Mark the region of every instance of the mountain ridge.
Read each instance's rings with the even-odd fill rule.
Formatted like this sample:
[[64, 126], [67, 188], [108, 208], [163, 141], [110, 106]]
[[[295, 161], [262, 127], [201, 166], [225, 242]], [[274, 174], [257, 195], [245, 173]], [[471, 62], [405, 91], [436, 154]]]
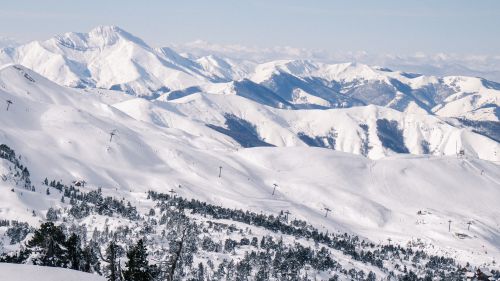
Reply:
[[[299, 110], [304, 108], [321, 109], [345, 107], [373, 104], [394, 108], [400, 111], [418, 112], [443, 116], [477, 120], [481, 116], [489, 121], [499, 121], [494, 109], [480, 110], [486, 105], [499, 107], [500, 87], [498, 83], [478, 78], [459, 76], [438, 77], [415, 74], [357, 63], [349, 63], [331, 64], [308, 60], [281, 60], [262, 63], [241, 60], [235, 61], [215, 55], [196, 57], [180, 54], [170, 48], [152, 48], [139, 38], [115, 26], [99, 26], [87, 33], [67, 33], [45, 41], [36, 41], [0, 52], [0, 64], [15, 63], [27, 66], [54, 81], [65, 86], [87, 88], [100, 88], [124, 91], [132, 95], [153, 99], [170, 92], [194, 93], [195, 87], [212, 92], [222, 84], [234, 81], [240, 83], [246, 79], [273, 92], [255, 94], [254, 100], [263, 99], [263, 95], [278, 95]], [[469, 107], [467, 112], [459, 111], [458, 104]], [[249, 88], [239, 87], [242, 93], [252, 91], [253, 85]]]

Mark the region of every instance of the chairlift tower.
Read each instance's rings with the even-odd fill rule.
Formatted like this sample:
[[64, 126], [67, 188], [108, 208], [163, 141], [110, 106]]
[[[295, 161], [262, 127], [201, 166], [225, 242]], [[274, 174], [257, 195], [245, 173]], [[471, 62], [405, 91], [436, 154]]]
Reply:
[[112, 130], [109, 134], [110, 134], [110, 140], [109, 140], [111, 143], [113, 136], [117, 135], [116, 134], [116, 130]]
[[273, 185], [274, 186], [273, 189], [272, 195], [276, 194], [275, 193], [275, 191], [278, 186], [275, 182]]
[[10, 100], [8, 100], [6, 101], [7, 105], [6, 111], [8, 111], [10, 106], [13, 102]]
[[172, 198], [175, 198], [175, 195], [176, 191], [172, 189], [168, 192], [170, 193]]
[[288, 216], [290, 213], [288, 210], [283, 213], [287, 216], [285, 216], [287, 223], [288, 221]]
[[328, 208], [324, 208], [324, 209], [326, 212], [325, 213], [325, 217], [327, 217], [329, 212], [332, 210]]

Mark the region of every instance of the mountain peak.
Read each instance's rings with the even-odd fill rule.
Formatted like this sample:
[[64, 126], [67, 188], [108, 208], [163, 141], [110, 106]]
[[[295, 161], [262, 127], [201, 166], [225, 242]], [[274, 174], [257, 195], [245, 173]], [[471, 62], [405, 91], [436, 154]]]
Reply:
[[125, 31], [121, 28], [115, 25], [98, 25], [89, 32], [90, 33], [116, 33], [123, 32]]
[[89, 37], [97, 37], [108, 38], [120, 36], [122, 34], [127, 32], [117, 26], [113, 25], [105, 26], [107, 25], [99, 25], [88, 32]]
[[83, 50], [90, 48], [100, 48], [113, 45], [121, 41], [127, 41], [149, 48], [149, 47], [144, 41], [121, 28], [114, 25], [101, 25], [94, 28], [87, 33], [80, 33], [70, 32], [63, 35], [56, 36], [57, 43], [69, 48]]
[[119, 27], [114, 25], [100, 25], [91, 30], [88, 34], [90, 38], [100, 38], [105, 40], [105, 42], [113, 44], [120, 39], [124, 39], [145, 47], [149, 47], [143, 40], [139, 38]]

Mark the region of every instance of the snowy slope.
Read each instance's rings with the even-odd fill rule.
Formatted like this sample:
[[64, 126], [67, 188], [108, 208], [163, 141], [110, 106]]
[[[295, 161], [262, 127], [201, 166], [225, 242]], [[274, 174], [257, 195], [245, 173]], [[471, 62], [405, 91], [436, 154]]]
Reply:
[[235, 61], [225, 58], [220, 57], [213, 55], [208, 55], [196, 59], [196, 61], [203, 69], [207, 73], [218, 79], [227, 81], [236, 80], [240, 80], [247, 77], [248, 74], [251, 70], [254, 65], [253, 63], [245, 61]]
[[[215, 125], [221, 127], [227, 127], [228, 115], [247, 121], [254, 127], [256, 137], [270, 144], [277, 146], [304, 146], [308, 145], [326, 147], [345, 152], [360, 154], [377, 159], [398, 152], [403, 152], [397, 147], [407, 147], [407, 153], [416, 154], [455, 155], [458, 148], [463, 148], [468, 155], [493, 161], [499, 161], [498, 152], [500, 146], [498, 142], [473, 132], [467, 129], [457, 128], [442, 120], [431, 115], [426, 115], [405, 113], [382, 107], [373, 106], [357, 107], [346, 109], [318, 110], [282, 110], [264, 106], [260, 104], [238, 96], [225, 96], [200, 93], [169, 102], [155, 101], [155, 107], [162, 108], [165, 116], [171, 111], [180, 113], [188, 118], [202, 124]], [[113, 105], [127, 114], [144, 102], [137, 98]], [[388, 134], [390, 138], [401, 138], [392, 145], [386, 143], [384, 136]], [[388, 129], [387, 134], [385, 130], [386, 120], [398, 126]], [[141, 120], [148, 120], [131, 112], [130, 115]], [[310, 138], [315, 139], [315, 143], [308, 142]], [[147, 109], [140, 112], [149, 112]]]
[[245, 79], [238, 81], [234, 81], [223, 83], [210, 83], [166, 93], [156, 99], [166, 101], [174, 100], [197, 93], [208, 93], [227, 96], [232, 95], [240, 96], [259, 103], [265, 105], [277, 108], [283, 108], [292, 109], [296, 108], [294, 105], [264, 86], [261, 85], [247, 79]]
[[[435, 113], [451, 102], [455, 104], [436, 114], [444, 116], [457, 117], [464, 115], [464, 110], [457, 107], [458, 103], [465, 103], [469, 105], [466, 111], [473, 111], [488, 103], [499, 107], [500, 84], [479, 78], [458, 76], [438, 77], [394, 71], [384, 68], [370, 66], [357, 63], [331, 64], [300, 60], [274, 61], [257, 65], [250, 79], [255, 82], [270, 86], [277, 93], [288, 94], [295, 89], [304, 89], [304, 86], [298, 86], [294, 80], [298, 80], [309, 86], [314, 95], [321, 97], [321, 93], [313, 93], [323, 86], [333, 91], [330, 96], [340, 93], [344, 96], [344, 103], [335, 104], [330, 107], [343, 107], [356, 105], [356, 101], [366, 104], [372, 104], [389, 107], [402, 111], [414, 111], [416, 107], [420, 113]], [[473, 95], [474, 102], [469, 101]]]
[[85, 273], [78, 271], [67, 269], [27, 265], [14, 264], [0, 263], [0, 280], [11, 281], [25, 281], [29, 280], [46, 281], [102, 281], [107, 280], [103, 277], [98, 275]]
[[479, 78], [452, 76], [443, 78], [445, 83], [454, 88], [455, 93], [447, 97], [442, 104], [433, 109], [437, 115], [452, 117], [461, 117], [472, 120], [495, 121], [500, 121], [500, 114], [497, 113], [499, 109], [500, 100], [500, 96], [499, 92], [500, 88], [499, 84], [490, 82]]
[[[0, 71], [0, 96], [13, 101], [9, 111], [0, 110], [0, 141], [15, 149], [31, 172], [32, 181], [37, 187], [35, 193], [19, 187], [0, 198], [0, 213], [3, 219], [16, 219], [36, 223], [38, 217], [32, 217], [32, 209], [38, 214], [59, 203], [61, 197], [57, 194], [47, 197], [39, 183], [46, 177], [68, 183], [83, 178], [91, 188], [102, 187], [104, 193], [132, 201], [147, 210], [150, 206], [141, 203], [146, 191], [151, 189], [165, 192], [173, 186], [182, 197], [195, 198], [225, 206], [274, 213], [287, 209], [296, 217], [305, 220], [325, 230], [355, 233], [376, 242], [389, 238], [401, 244], [420, 238], [426, 249], [479, 264], [500, 259], [500, 243], [498, 199], [500, 195], [500, 171], [497, 164], [475, 158], [491, 159], [491, 149], [498, 149], [498, 144], [476, 134], [458, 130], [434, 117], [402, 114], [396, 111], [373, 106], [339, 110], [282, 111], [234, 96], [199, 94], [170, 102], [152, 102], [141, 99], [124, 100], [114, 105], [107, 104], [105, 98], [93, 91], [84, 92], [62, 87], [23, 67], [9, 66]], [[400, 125], [406, 122], [435, 128], [436, 133], [429, 133], [431, 146], [441, 147], [446, 154], [454, 154], [456, 141], [462, 141], [468, 158], [458, 159], [454, 156], [427, 156], [394, 155], [378, 160], [326, 149], [308, 147], [295, 136], [296, 132], [308, 129], [316, 133], [328, 132], [332, 125], [339, 126], [336, 144], [343, 150], [358, 150], [360, 145], [356, 138], [360, 121], [371, 125], [379, 117], [396, 119]], [[228, 110], [233, 114], [255, 123], [263, 141], [286, 147], [265, 147], [244, 149], [233, 138], [208, 127], [204, 123], [223, 125], [222, 114]], [[404, 130], [405, 138], [419, 140], [411, 135], [421, 131], [409, 128]], [[383, 149], [372, 142], [374, 158], [383, 154]], [[6, 191], [12, 189], [12, 183], [1, 181], [0, 188]], [[328, 218], [324, 217], [325, 206], [334, 211]], [[279, 186], [276, 196], [271, 196], [273, 183]], [[448, 232], [447, 222], [452, 219], [452, 232]], [[467, 231], [467, 221], [474, 221], [471, 230]], [[408, 140], [408, 149], [417, 149]], [[336, 123], [318, 122], [322, 120], [335, 120]], [[375, 138], [376, 133], [369, 131], [369, 138]], [[219, 167], [222, 167], [222, 177], [218, 177]], [[425, 211], [423, 215], [416, 215], [419, 210]], [[111, 131], [116, 133], [110, 142]]]
[[[298, 60], [292, 61], [287, 60], [257, 64], [245, 75], [241, 74], [241, 69], [232, 70], [232, 66], [225, 67], [228, 73], [224, 75], [220, 68], [206, 68], [206, 71], [211, 71], [217, 75], [229, 77], [237, 72], [236, 77], [243, 79], [238, 81], [218, 83], [206, 83], [168, 93], [169, 100], [200, 92], [227, 94], [229, 85], [240, 83], [245, 80], [264, 87], [269, 91], [260, 90], [249, 86], [237, 88], [233, 86], [231, 90], [234, 94], [243, 96], [244, 91], [252, 91], [246, 97], [257, 101], [263, 97], [278, 97], [296, 109], [320, 109], [352, 107], [371, 104], [395, 109], [402, 112], [425, 114], [472, 119], [484, 118], [491, 121], [499, 121], [498, 117], [494, 114], [494, 110], [499, 107], [500, 87], [497, 83], [478, 78], [455, 76], [441, 77], [427, 76], [397, 71], [355, 63], [331, 64], [309, 61]], [[493, 109], [486, 113], [482, 109], [487, 106]], [[268, 103], [263, 104], [279, 107]], [[477, 115], [476, 111], [482, 112]]]

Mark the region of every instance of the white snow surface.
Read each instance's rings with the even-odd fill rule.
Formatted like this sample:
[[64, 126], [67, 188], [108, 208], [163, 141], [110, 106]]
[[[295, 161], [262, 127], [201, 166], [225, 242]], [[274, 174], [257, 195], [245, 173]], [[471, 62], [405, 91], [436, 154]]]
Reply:
[[[376, 159], [393, 154], [390, 150], [384, 148], [377, 135], [377, 120], [383, 118], [397, 121], [402, 128], [406, 146], [412, 154], [423, 154], [422, 147], [422, 141], [428, 141], [431, 154], [438, 155], [456, 155], [457, 145], [465, 150], [474, 157], [495, 161], [500, 161], [499, 153], [500, 144], [493, 140], [465, 129], [459, 129], [432, 115], [422, 114], [403, 113], [392, 109], [370, 105], [370, 106], [341, 109], [319, 110], [286, 110], [267, 107], [238, 96], [230, 95], [223, 96], [199, 93], [166, 103], [156, 100], [153, 105], [140, 99], [133, 99], [113, 105], [117, 108], [139, 120], [164, 120], [173, 116], [170, 112], [180, 113], [189, 119], [197, 121], [201, 124], [214, 124], [222, 126], [225, 121], [224, 114], [229, 113], [246, 120], [254, 124], [261, 138], [268, 143], [278, 146], [307, 146], [304, 142], [297, 137], [299, 131], [311, 136], [324, 136], [334, 131], [336, 135], [336, 150], [360, 155], [363, 142], [367, 141], [372, 148], [367, 156]], [[363, 133], [360, 124], [365, 124], [369, 126], [368, 138]], [[142, 110], [136, 111], [140, 106], [147, 106]]]
[[7, 281], [29, 281], [33, 280], [42, 281], [102, 281], [107, 280], [101, 276], [68, 269], [48, 267], [20, 264], [16, 264], [0, 263], [0, 280]]
[[[0, 70], [0, 98], [14, 101], [9, 110], [0, 109], [0, 143], [5, 143], [22, 156], [22, 162], [30, 169], [32, 181], [38, 186], [45, 177], [69, 183], [77, 178], [87, 180], [89, 188], [101, 186], [104, 193], [129, 200], [141, 206], [146, 191], [151, 189], [164, 192], [181, 184], [177, 191], [180, 196], [198, 199], [228, 207], [275, 213], [287, 209], [296, 217], [307, 221], [323, 230], [354, 233], [376, 242], [388, 239], [401, 244], [419, 240], [429, 252], [445, 253], [459, 260], [479, 264], [500, 260], [500, 170], [497, 163], [499, 144], [479, 135], [452, 127], [434, 116], [403, 113], [390, 109], [371, 106], [347, 109], [292, 111], [270, 108], [237, 96], [197, 94], [170, 102], [133, 99], [116, 91], [114, 99], [99, 90], [76, 90], [60, 86], [24, 67], [12, 65]], [[395, 119], [406, 125], [404, 135], [411, 150], [417, 149], [411, 143], [427, 133], [432, 145], [448, 156], [386, 154], [380, 145], [376, 146], [375, 133], [370, 131], [373, 159], [350, 153], [359, 150], [358, 130], [360, 122], [371, 124], [379, 117]], [[43, 214], [50, 206], [59, 205], [59, 195], [46, 196], [40, 186], [35, 193], [16, 186], [11, 193], [12, 183], [1, 181], [0, 214], [1, 219], [15, 219], [37, 224], [39, 218], [32, 216], [31, 209]], [[207, 127], [203, 123], [220, 124], [222, 113], [229, 112], [253, 122], [264, 140], [279, 147], [242, 148], [232, 139]], [[308, 147], [292, 136], [298, 131], [328, 132], [334, 124], [337, 130], [339, 151]], [[454, 155], [457, 142], [468, 151], [465, 158], [458, 158]], [[276, 196], [271, 196], [273, 183], [279, 186]], [[324, 215], [325, 206], [333, 210], [326, 219]], [[5, 161], [0, 163], [1, 171], [8, 169]], [[223, 166], [222, 177], [218, 177], [219, 166]], [[472, 221], [471, 229], [467, 230], [468, 221]], [[110, 142], [110, 131], [116, 134]], [[448, 232], [448, 220], [453, 222]]]

